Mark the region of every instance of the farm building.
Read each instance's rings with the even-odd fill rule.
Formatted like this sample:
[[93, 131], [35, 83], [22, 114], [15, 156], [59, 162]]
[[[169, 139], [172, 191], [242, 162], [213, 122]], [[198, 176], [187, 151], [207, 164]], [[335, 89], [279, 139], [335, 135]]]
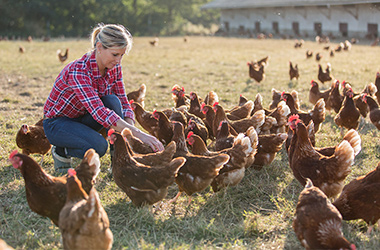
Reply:
[[365, 0], [290, 0], [214, 0], [202, 6], [202, 9], [220, 9], [221, 13], [220, 22], [221, 26], [221, 30], [229, 34], [255, 34], [262, 33], [266, 34], [308, 37], [326, 35], [340, 37], [366, 37], [371, 39], [378, 37], [380, 20], [380, 1]]

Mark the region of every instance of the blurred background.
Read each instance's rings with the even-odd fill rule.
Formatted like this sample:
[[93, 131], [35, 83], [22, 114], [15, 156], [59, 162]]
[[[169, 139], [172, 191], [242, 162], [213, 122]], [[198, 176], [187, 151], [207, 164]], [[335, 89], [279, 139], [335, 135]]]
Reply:
[[128, 28], [134, 36], [148, 36], [189, 35], [201, 35], [213, 33], [218, 29], [220, 11], [216, 9], [201, 10], [201, 6], [211, 0], [97, 0], [5, 0], [0, 0], [0, 36], [7, 36], [11, 39], [26, 38], [31, 35], [34, 38], [57, 37], [88, 37], [91, 31], [90, 27], [94, 27], [98, 22], [109, 23], [116, 23], [121, 24]]

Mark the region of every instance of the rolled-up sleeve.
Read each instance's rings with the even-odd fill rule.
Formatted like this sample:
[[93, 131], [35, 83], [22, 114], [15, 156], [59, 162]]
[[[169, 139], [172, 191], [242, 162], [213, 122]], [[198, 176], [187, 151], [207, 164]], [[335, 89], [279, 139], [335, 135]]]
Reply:
[[135, 121], [135, 118], [134, 113], [130, 105], [126, 94], [122, 76], [122, 71], [121, 66], [118, 66], [116, 74], [117, 74], [116, 81], [115, 85], [114, 86], [113, 93], [120, 99], [122, 106], [123, 110], [123, 114], [125, 118], [129, 118]]

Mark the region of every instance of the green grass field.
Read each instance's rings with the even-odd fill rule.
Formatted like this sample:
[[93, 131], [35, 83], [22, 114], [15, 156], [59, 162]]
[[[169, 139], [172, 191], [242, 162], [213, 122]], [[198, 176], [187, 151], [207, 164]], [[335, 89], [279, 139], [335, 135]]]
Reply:
[[[195, 91], [203, 98], [211, 89], [219, 95], [221, 105], [227, 108], [237, 105], [240, 93], [253, 100], [258, 92], [263, 96], [264, 107], [269, 107], [272, 88], [283, 91], [298, 90], [301, 101], [301, 109], [306, 110], [313, 108], [307, 99], [311, 79], [317, 80], [318, 64], [315, 59], [306, 59], [305, 53], [307, 49], [323, 53], [321, 63], [324, 68], [327, 62], [331, 62], [333, 75], [336, 79], [349, 81], [357, 93], [367, 84], [374, 81], [376, 74], [380, 69], [380, 48], [356, 43], [350, 51], [338, 52], [332, 58], [323, 48], [324, 44], [318, 44], [313, 41], [306, 41], [302, 49], [294, 49], [294, 40], [260, 40], [240, 38], [192, 37], [185, 44], [182, 37], [160, 38], [159, 46], [153, 47], [147, 42], [153, 38], [134, 38], [134, 46], [129, 55], [124, 57], [122, 63], [126, 90], [135, 90], [144, 82], [147, 86], [145, 105], [147, 110], [162, 109], [174, 106], [170, 91], [174, 83], [185, 87], [186, 92]], [[167, 204], [168, 200], [174, 197], [179, 189], [174, 185], [170, 187], [168, 197], [154, 207], [152, 212], [147, 208], [138, 209], [131, 204], [126, 194], [119, 189], [107, 172], [110, 162], [109, 154], [101, 158], [102, 169], [95, 186], [110, 220], [110, 227], [114, 236], [113, 249], [215, 249], [220, 248], [259, 249], [302, 249], [291, 227], [299, 194], [303, 188], [294, 178], [289, 167], [287, 154], [283, 148], [272, 163], [261, 170], [248, 169], [242, 183], [214, 194], [210, 188], [194, 195], [192, 203], [187, 207], [187, 197], [183, 194], [176, 204]], [[91, 48], [88, 40], [68, 40], [34, 41], [30, 43], [19, 41], [0, 41], [0, 124], [1, 128], [0, 169], [0, 237], [13, 247], [19, 249], [62, 249], [60, 230], [46, 218], [41, 217], [30, 210], [25, 197], [24, 180], [19, 171], [13, 168], [8, 160], [10, 152], [17, 148], [14, 137], [22, 123], [34, 124], [43, 114], [43, 105], [59, 72], [69, 62], [59, 63], [56, 50], [70, 48], [69, 61], [79, 58]], [[356, 158], [347, 182], [356, 177], [365, 174], [377, 166], [380, 158], [379, 132], [367, 118], [361, 121], [359, 131], [362, 141], [362, 149]], [[380, 249], [380, 230], [375, 230], [370, 236], [366, 235], [367, 225], [361, 221], [343, 222], [343, 232], [347, 239], [356, 245], [358, 249]], [[341, 141], [340, 130], [333, 121], [335, 113], [327, 112], [326, 119], [317, 135], [317, 147], [336, 145]], [[258, 59], [270, 55], [269, 65], [266, 70], [266, 79], [258, 85], [248, 77], [247, 61]], [[289, 81], [289, 60], [299, 65], [300, 77], [298, 81]], [[54, 175], [52, 158], [49, 153], [44, 159], [44, 169]], [[20, 45], [26, 48], [24, 54], [17, 52]], [[40, 155], [32, 155], [36, 160], [40, 160]], [[337, 40], [331, 47], [337, 46]], [[320, 87], [326, 89], [329, 84]]]

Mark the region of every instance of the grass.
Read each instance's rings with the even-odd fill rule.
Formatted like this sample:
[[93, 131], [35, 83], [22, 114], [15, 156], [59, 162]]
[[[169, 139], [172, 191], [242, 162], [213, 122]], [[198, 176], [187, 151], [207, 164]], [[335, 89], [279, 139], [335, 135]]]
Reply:
[[[323, 67], [330, 61], [334, 78], [349, 81], [357, 93], [367, 84], [374, 81], [380, 64], [380, 48], [362, 44], [353, 45], [352, 51], [337, 53], [331, 59], [321, 44], [308, 40], [302, 49], [294, 49], [292, 40], [260, 40], [240, 38], [190, 37], [186, 44], [181, 37], [161, 38], [158, 47], [150, 47], [149, 37], [134, 38], [134, 46], [129, 55], [124, 57], [122, 64], [126, 89], [135, 90], [143, 83], [147, 84], [146, 107], [149, 110], [173, 107], [170, 90], [175, 83], [184, 86], [187, 93], [194, 90], [203, 98], [211, 89], [217, 92], [224, 107], [228, 108], [236, 106], [240, 93], [253, 100], [258, 92], [263, 96], [264, 106], [268, 106], [271, 101], [271, 88], [288, 91], [294, 89], [299, 92], [302, 109], [307, 110], [313, 107], [308, 101], [309, 82], [317, 77], [318, 63], [313, 59], [306, 59], [305, 49], [322, 52], [323, 56], [321, 63]], [[138, 209], [131, 204], [128, 198], [116, 185], [107, 172], [110, 161], [108, 154], [101, 159], [102, 171], [98, 178], [96, 187], [109, 218], [114, 236], [113, 249], [214, 249], [218, 248], [263, 249], [302, 249], [291, 227], [298, 197], [303, 187], [293, 178], [285, 151], [281, 150], [272, 163], [261, 170], [248, 169], [240, 185], [214, 193], [209, 189], [194, 195], [192, 203], [187, 207], [187, 197], [183, 195], [174, 205], [166, 202], [179, 191], [175, 185], [170, 187], [168, 197], [154, 207], [153, 212], [147, 208]], [[35, 123], [43, 114], [43, 105], [60, 70], [67, 64], [58, 62], [56, 50], [70, 48], [68, 60], [75, 60], [91, 48], [88, 40], [68, 40], [35, 41], [31, 43], [16, 41], [0, 42], [0, 128], [0, 177], [0, 213], [0, 237], [13, 247], [19, 249], [62, 249], [60, 230], [48, 220], [32, 212], [26, 202], [23, 179], [20, 173], [9, 164], [8, 157], [11, 151], [17, 148], [15, 141], [16, 132], [23, 123]], [[379, 132], [366, 117], [361, 123], [359, 130], [362, 140], [362, 150], [356, 158], [347, 182], [356, 177], [365, 174], [376, 167], [380, 157]], [[380, 235], [378, 230], [368, 237], [365, 233], [367, 226], [361, 221], [343, 222], [343, 234], [360, 249], [380, 249]], [[341, 139], [339, 129], [333, 121], [335, 113], [327, 113], [326, 119], [317, 135], [317, 146], [323, 147], [339, 143]], [[247, 61], [259, 59], [269, 54], [270, 58], [265, 80], [259, 85], [248, 78]], [[298, 81], [289, 81], [289, 60], [299, 65], [300, 77]], [[44, 169], [54, 175], [52, 158], [48, 154], [44, 161]], [[22, 55], [17, 51], [20, 45], [25, 47], [26, 52]], [[40, 161], [40, 156], [32, 155], [36, 160]], [[321, 88], [328, 88], [327, 83]], [[331, 45], [336, 46], [339, 40]]]

